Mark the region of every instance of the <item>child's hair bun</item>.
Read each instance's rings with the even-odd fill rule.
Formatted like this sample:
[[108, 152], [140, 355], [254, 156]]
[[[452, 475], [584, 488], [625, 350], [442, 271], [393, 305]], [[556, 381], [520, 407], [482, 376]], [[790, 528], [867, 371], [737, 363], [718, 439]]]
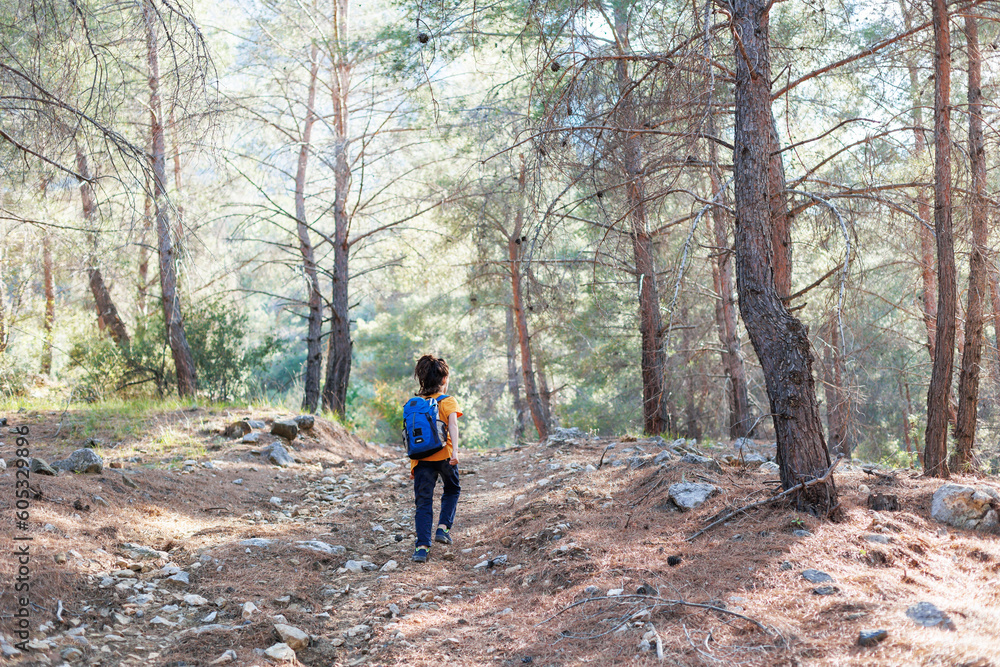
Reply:
[[440, 388], [444, 380], [449, 374], [449, 367], [444, 358], [436, 357], [431, 354], [425, 354], [418, 360], [415, 368], [414, 375], [420, 385], [420, 395], [429, 395], [437, 392]]

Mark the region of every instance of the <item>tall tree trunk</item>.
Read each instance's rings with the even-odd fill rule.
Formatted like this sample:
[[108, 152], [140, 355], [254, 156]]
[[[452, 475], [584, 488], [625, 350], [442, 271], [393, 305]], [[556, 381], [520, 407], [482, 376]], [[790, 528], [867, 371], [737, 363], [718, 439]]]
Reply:
[[[100, 325], [106, 328], [117, 345], [123, 349], [129, 349], [130, 339], [125, 326], [119, 315], [110, 292], [105, 283], [99, 267], [96, 249], [98, 224], [95, 197], [89, 180], [80, 180], [80, 186], [83, 214], [90, 231], [88, 235], [91, 243], [91, 251], [87, 260], [87, 269], [89, 286], [96, 305]], [[85, 179], [91, 179], [88, 161], [81, 147], [75, 144], [77, 173]]]
[[[924, 188], [917, 188], [917, 211], [919, 220], [917, 231], [920, 244], [920, 254], [921, 292], [920, 304], [927, 336], [927, 347], [932, 364], [935, 356], [934, 344], [937, 316], [935, 263], [934, 252], [934, 236], [931, 226], [931, 216], [930, 205]], [[912, 97], [912, 114], [915, 154], [918, 160], [923, 161], [927, 151], [926, 135], [923, 128], [922, 102], [920, 92], [920, 75], [915, 56], [911, 56], [906, 59]], [[912, 29], [913, 25], [912, 10], [904, 0], [899, 0], [906, 30]]]
[[772, 110], [770, 128], [770, 157], [768, 168], [769, 205], [771, 216], [771, 238], [774, 255], [774, 279], [778, 297], [785, 298], [791, 294], [792, 264], [791, 217], [787, 204], [786, 179], [776, 122]]
[[512, 289], [512, 306], [521, 354], [521, 366], [528, 406], [532, 421], [541, 441], [548, 437], [549, 423], [546, 417], [540, 394], [537, 386], [531, 350], [531, 341], [528, 329], [523, 292], [523, 252], [522, 235], [525, 203], [526, 181], [526, 166], [522, 155], [521, 165], [518, 178], [519, 198], [513, 228], [508, 238], [508, 263]]
[[993, 320], [995, 353], [994, 358], [996, 376], [994, 381], [1000, 384], [1000, 284], [1000, 272], [988, 263], [987, 266], [987, 276], [990, 290]]
[[955, 339], [956, 273], [952, 223], [951, 176], [950, 99], [951, 54], [948, 9], [945, 0], [932, 0], [935, 46], [935, 90], [934, 113], [935, 138], [934, 211], [938, 273], [938, 298], [935, 354], [927, 397], [927, 418], [924, 469], [927, 476], [948, 477], [947, 448], [949, 402], [951, 391]]
[[138, 267], [137, 309], [139, 314], [137, 328], [145, 326], [144, 320], [148, 315], [148, 296], [149, 280], [148, 276], [149, 252], [148, 246], [153, 219], [151, 188], [148, 183], [144, 197], [144, 209], [143, 226], [138, 247], [139, 256]]
[[824, 349], [825, 396], [827, 405], [828, 443], [831, 454], [842, 454], [846, 457], [850, 457], [851, 449], [846, 440], [847, 427], [845, 402], [843, 392], [843, 373], [840, 334], [836, 314], [832, 314], [827, 326], [828, 344]]
[[[712, 257], [713, 285], [718, 297], [715, 301], [715, 316], [721, 347], [721, 357], [726, 380], [726, 388], [730, 413], [729, 420], [729, 433], [731, 438], [752, 437], [753, 420], [750, 407], [746, 373], [738, 331], [732, 271], [731, 252], [727, 226], [727, 214], [721, 206], [713, 206], [711, 210], [715, 250]], [[712, 200], [724, 205], [727, 200], [724, 193], [720, 196], [723, 186], [718, 160], [718, 149], [715, 141], [709, 141]], [[709, 134], [715, 135], [714, 116], [709, 115]]]
[[350, 336], [349, 297], [349, 232], [350, 220], [347, 204], [351, 175], [349, 157], [349, 113], [348, 102], [352, 67], [347, 53], [349, 10], [348, 0], [336, 0], [334, 4], [335, 13], [333, 22], [334, 30], [331, 58], [333, 64], [331, 92], [333, 106], [334, 158], [334, 263], [332, 276], [331, 325], [328, 347], [327, 371], [323, 392], [323, 407], [341, 417], [345, 416], [347, 391], [351, 369], [353, 343]]
[[984, 315], [983, 303], [987, 286], [987, 245], [988, 241], [985, 156], [982, 113], [981, 70], [982, 61], [979, 43], [977, 22], [973, 15], [966, 14], [964, 18], [968, 49], [968, 98], [970, 119], [969, 132], [970, 169], [972, 178], [970, 215], [972, 234], [968, 296], [965, 325], [965, 334], [958, 391], [959, 399], [956, 428], [956, 470], [966, 471], [972, 465], [975, 440]]
[[522, 399], [517, 360], [518, 348], [518, 337], [514, 322], [515, 316], [513, 307], [507, 307], [506, 312], [506, 335], [507, 349], [508, 391], [511, 396], [515, 419], [514, 424], [514, 442], [523, 442], [526, 428], [526, 416], [524, 403]]
[[40, 371], [43, 375], [50, 376], [52, 371], [53, 343], [53, 334], [55, 314], [55, 299], [50, 235], [44, 232], [42, 238], [45, 306], [43, 329], [43, 346]]
[[320, 399], [320, 385], [322, 370], [322, 340], [323, 306], [317, 269], [306, 216], [305, 195], [308, 159], [311, 148], [311, 135], [316, 116], [314, 109], [319, 66], [318, 48], [314, 43], [310, 52], [310, 75], [306, 114], [297, 165], [295, 181], [295, 207], [299, 245], [308, 288], [307, 353], [302, 409], [308, 412], [315, 412]]
[[694, 329], [690, 324], [688, 304], [684, 301], [680, 314], [681, 320], [684, 324], [681, 335], [681, 341], [685, 389], [685, 425], [683, 431], [685, 437], [697, 440], [702, 439], [701, 414], [697, 399], [696, 375], [694, 371], [694, 351], [695, 342], [693, 337]]
[[150, 0], [146, 0], [143, 5], [143, 15], [146, 29], [150, 95], [151, 129], [151, 169], [153, 176], [153, 192], [158, 246], [161, 299], [168, 345], [171, 349], [177, 378], [178, 394], [183, 398], [194, 396], [197, 387], [195, 367], [192, 354], [186, 337], [181, 311], [180, 295], [177, 286], [174, 250], [172, 245], [166, 186], [164, 130], [159, 89], [160, 81], [158, 64], [157, 37], [156, 29], [158, 18]]
[[907, 454], [912, 454], [914, 450], [911, 439], [910, 431], [909, 408], [908, 390], [904, 394], [904, 386], [902, 377], [903, 373], [901, 369], [897, 376], [897, 386], [900, 394], [900, 398], [906, 402], [906, 409], [904, 409], [902, 422], [903, 430], [903, 440]]
[[182, 181], [180, 154], [180, 142], [174, 112], [174, 105], [171, 105], [168, 117], [168, 123], [173, 146], [172, 157], [174, 181], [174, 197], [178, 202], [175, 208], [175, 236], [174, 249], [175, 257], [179, 263], [183, 255], [185, 234], [184, 229], [184, 207], [180, 204]]
[[[774, 279], [769, 182], [768, 174], [772, 142], [771, 97], [771, 76], [767, 9], [771, 6], [766, 0], [733, 0], [734, 29], [738, 40], [735, 47], [736, 61], [734, 158], [735, 199], [737, 215], [735, 250], [740, 310], [764, 373], [777, 440], [777, 457], [783, 487], [788, 490], [805, 479], [821, 476], [830, 466], [814, 384], [810, 343], [804, 326], [789, 313], [777, 292]], [[825, 482], [805, 489], [797, 495], [799, 505], [829, 511], [836, 506], [836, 489], [832, 476]]]
[[[662, 344], [662, 321], [660, 309], [654, 243], [648, 227], [646, 205], [644, 170], [642, 160], [641, 135], [631, 131], [638, 126], [634, 105], [630, 97], [634, 82], [630, 78], [627, 58], [621, 57], [616, 60], [617, 85], [620, 98], [617, 125], [622, 135], [621, 157], [625, 180], [625, 188], [638, 294], [641, 343], [641, 369], [643, 392], [643, 410], [644, 432], [650, 436], [668, 431], [665, 413], [665, 383], [664, 379], [665, 355]], [[614, 4], [616, 42], [620, 57], [629, 55], [630, 49], [627, 9], [621, 1]]]

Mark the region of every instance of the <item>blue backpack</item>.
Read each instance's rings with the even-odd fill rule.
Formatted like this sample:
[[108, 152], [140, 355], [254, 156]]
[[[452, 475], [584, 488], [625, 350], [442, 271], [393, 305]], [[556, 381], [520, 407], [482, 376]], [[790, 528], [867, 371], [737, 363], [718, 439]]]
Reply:
[[438, 403], [449, 396], [443, 395], [436, 398], [427, 398], [419, 396], [415, 396], [407, 401], [403, 406], [404, 437], [407, 448], [407, 454], [410, 459], [419, 460], [440, 452], [445, 447], [447, 440], [446, 426], [439, 418]]

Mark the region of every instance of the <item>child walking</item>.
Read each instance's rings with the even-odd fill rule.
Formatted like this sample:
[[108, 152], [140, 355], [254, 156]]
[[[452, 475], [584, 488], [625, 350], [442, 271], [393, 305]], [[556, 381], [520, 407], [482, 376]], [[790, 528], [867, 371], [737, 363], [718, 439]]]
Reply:
[[[439, 427], [447, 433], [444, 448], [439, 452], [418, 460], [411, 460], [411, 478], [414, 482], [416, 545], [412, 560], [419, 563], [427, 562], [431, 545], [431, 534], [433, 526], [433, 498], [438, 476], [443, 480], [443, 491], [437, 529], [434, 535], [434, 541], [446, 544], [452, 544], [450, 533], [455, 517], [460, 491], [457, 461], [458, 429], [457, 420], [462, 414], [454, 397], [446, 396], [437, 403]], [[418, 396], [425, 399], [437, 399], [447, 393], [450, 369], [445, 359], [424, 354], [417, 362], [414, 374], [420, 385]]]

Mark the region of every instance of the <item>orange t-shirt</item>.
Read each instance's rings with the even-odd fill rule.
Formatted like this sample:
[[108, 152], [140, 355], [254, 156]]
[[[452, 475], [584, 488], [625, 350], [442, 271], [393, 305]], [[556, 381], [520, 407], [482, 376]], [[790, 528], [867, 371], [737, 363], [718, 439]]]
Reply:
[[[427, 457], [417, 460], [411, 460], [411, 471], [421, 461], [438, 461], [452, 459], [453, 449], [450, 432], [447, 428], [450, 415], [455, 414], [457, 418], [463, 415], [455, 398], [449, 395], [448, 397], [438, 403], [439, 420], [444, 422], [447, 435], [447, 441], [445, 447], [440, 451]], [[426, 398], [436, 398], [443, 395], [440, 391]]]

